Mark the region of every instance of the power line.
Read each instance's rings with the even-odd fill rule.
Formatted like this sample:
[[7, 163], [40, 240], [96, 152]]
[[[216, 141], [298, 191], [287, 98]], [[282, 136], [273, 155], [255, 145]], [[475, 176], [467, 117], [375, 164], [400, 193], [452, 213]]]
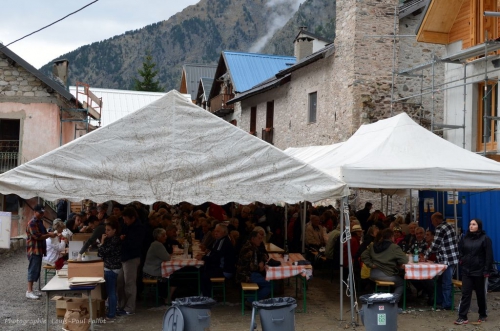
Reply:
[[0, 48], [1, 49], [17, 42], [45, 29], [59, 22], [76, 13], [95, 3], [100, 0], [94, 0], [94, 1], [69, 14], [58, 20], [37, 30], [22, 37]]

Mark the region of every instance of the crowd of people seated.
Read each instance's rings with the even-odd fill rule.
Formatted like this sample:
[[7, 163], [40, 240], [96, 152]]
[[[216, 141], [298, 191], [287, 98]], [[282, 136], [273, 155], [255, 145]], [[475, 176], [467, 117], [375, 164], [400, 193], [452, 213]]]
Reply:
[[[406, 253], [415, 251], [431, 260], [436, 258], [436, 251], [428, 251], [434, 241], [433, 232], [427, 231], [402, 217], [387, 217], [379, 210], [371, 212], [372, 204], [368, 203], [356, 213], [351, 212], [349, 220], [351, 237], [350, 256], [339, 223], [339, 211], [331, 206], [307, 207], [305, 214], [308, 221], [302, 235], [301, 216], [305, 211], [298, 205], [289, 205], [287, 216], [283, 207], [258, 204], [242, 205], [231, 203], [221, 206], [211, 203], [196, 206], [186, 203], [171, 205], [161, 202], [155, 203], [151, 208], [135, 202], [125, 206], [112, 202], [90, 206], [84, 212], [71, 214], [66, 222], [54, 222], [54, 228], [60, 234], [64, 229], [70, 233], [90, 232], [92, 236], [81, 250], [81, 255], [91, 247], [98, 247], [98, 253], [104, 260], [106, 284], [109, 300], [109, 308], [107, 317], [110, 321], [117, 316], [135, 314], [137, 294], [142, 290], [142, 278], [158, 279], [161, 298], [170, 303], [184, 284], [182, 278], [173, 273], [170, 277], [170, 289], [167, 288], [167, 279], [162, 277], [161, 263], [170, 260], [176, 246], [181, 248], [185, 239], [193, 237], [200, 242], [202, 253], [192, 257], [204, 261], [201, 274], [201, 291], [204, 296], [211, 296], [211, 277], [223, 277], [239, 282], [251, 282], [259, 285], [258, 298], [264, 298], [270, 294], [270, 283], [265, 280], [265, 265], [269, 258], [264, 242], [271, 242], [292, 252], [302, 252], [302, 238], [307, 249], [324, 255], [327, 261], [335, 266], [353, 264], [354, 279], [359, 289], [369, 291], [372, 283], [360, 277], [362, 263], [371, 269], [369, 280], [389, 280], [395, 283], [395, 293], [402, 293], [402, 265], [408, 262]], [[49, 263], [60, 257], [58, 251], [65, 244], [53, 238], [47, 238], [47, 248], [53, 250]], [[414, 281], [413, 285], [419, 291], [431, 298], [432, 288], [427, 281]], [[347, 281], [348, 269], [344, 268], [343, 279]], [[285, 239], [285, 216], [288, 222]], [[340, 256], [341, 246], [344, 253]]]

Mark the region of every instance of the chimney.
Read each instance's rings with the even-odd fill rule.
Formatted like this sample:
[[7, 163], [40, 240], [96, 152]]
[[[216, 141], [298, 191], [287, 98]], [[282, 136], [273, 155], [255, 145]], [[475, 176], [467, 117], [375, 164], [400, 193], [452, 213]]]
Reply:
[[307, 31], [307, 27], [303, 26], [301, 26], [299, 32], [296, 39], [294, 41], [294, 55], [297, 61], [299, 61], [304, 58], [312, 54], [313, 52], [313, 44], [314, 38], [311, 37], [304, 33], [304, 34], [301, 32]]
[[53, 68], [52, 72], [55, 78], [57, 78], [64, 87], [67, 87], [68, 69], [69, 65], [69, 61], [65, 59], [60, 59], [62, 60], [58, 60], [54, 61]]

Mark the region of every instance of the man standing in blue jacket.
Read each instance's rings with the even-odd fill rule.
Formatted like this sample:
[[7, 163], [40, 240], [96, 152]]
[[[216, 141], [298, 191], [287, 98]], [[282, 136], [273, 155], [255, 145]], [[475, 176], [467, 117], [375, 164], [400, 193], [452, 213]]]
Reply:
[[140, 263], [141, 251], [145, 235], [145, 228], [139, 220], [138, 212], [132, 207], [128, 207], [123, 210], [122, 215], [124, 223], [125, 224], [120, 237], [122, 241], [121, 254], [122, 268], [118, 276], [118, 313], [121, 314], [131, 315], [135, 313], [136, 304], [137, 286], [136, 284], [138, 268]]

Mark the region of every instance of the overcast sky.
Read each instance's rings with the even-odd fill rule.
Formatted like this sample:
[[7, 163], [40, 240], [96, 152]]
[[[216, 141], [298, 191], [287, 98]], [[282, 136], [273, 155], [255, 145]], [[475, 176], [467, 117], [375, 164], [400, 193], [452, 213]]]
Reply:
[[[196, 4], [199, 0], [100, 0], [81, 11], [35, 34], [13, 44], [9, 48], [32, 65], [37, 68], [60, 56], [81, 46], [122, 34], [127, 31], [137, 29], [159, 21], [166, 20], [189, 5]], [[2, 18], [0, 22], [0, 41], [5, 45], [43, 27], [92, 2], [94, 0], [2, 0]]]

